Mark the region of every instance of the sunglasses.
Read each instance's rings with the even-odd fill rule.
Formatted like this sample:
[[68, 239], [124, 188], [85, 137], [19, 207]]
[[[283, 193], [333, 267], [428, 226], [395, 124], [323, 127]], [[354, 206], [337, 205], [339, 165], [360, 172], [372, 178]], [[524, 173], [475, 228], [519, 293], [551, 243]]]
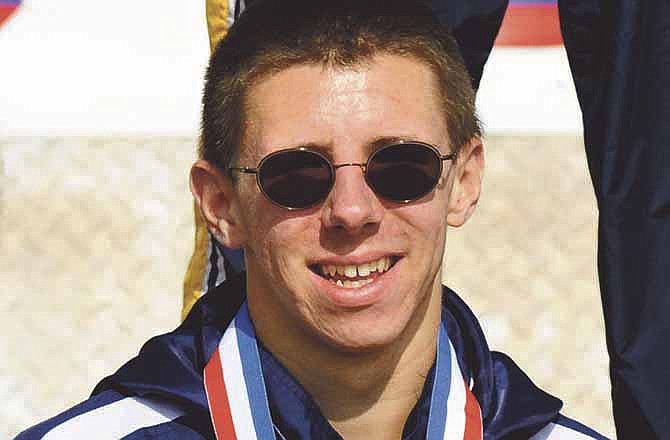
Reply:
[[262, 193], [275, 204], [289, 210], [294, 210], [310, 208], [325, 200], [334, 186], [336, 170], [343, 167], [354, 166], [360, 167], [363, 171], [366, 182], [377, 195], [386, 200], [399, 203], [409, 203], [419, 199], [432, 191], [436, 186], [442, 174], [444, 160], [455, 160], [456, 154], [441, 155], [437, 147], [426, 143], [411, 141], [389, 144], [373, 152], [365, 163], [348, 163], [334, 164], [323, 154], [304, 147], [281, 150], [271, 153], [263, 158], [256, 168], [242, 167], [230, 167], [229, 170], [247, 174], [255, 174], [257, 183]]

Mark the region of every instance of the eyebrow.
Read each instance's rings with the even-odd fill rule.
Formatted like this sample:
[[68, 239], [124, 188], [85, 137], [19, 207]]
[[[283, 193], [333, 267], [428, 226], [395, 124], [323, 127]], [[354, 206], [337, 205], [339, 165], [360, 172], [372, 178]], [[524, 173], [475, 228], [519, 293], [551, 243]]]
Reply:
[[333, 147], [332, 143], [323, 144], [317, 143], [306, 143], [304, 144], [300, 144], [293, 147], [288, 148], [305, 148], [309, 150], [318, 152], [322, 154], [327, 157], [332, 158]]
[[[364, 146], [365, 150], [370, 154], [375, 151], [387, 145], [400, 142], [420, 141], [420, 136], [379, 136], [367, 142]], [[302, 143], [294, 145], [289, 145], [283, 146], [278, 150], [305, 148], [312, 151], [316, 151], [332, 159], [333, 143], [322, 143], [310, 142], [308, 143]]]
[[421, 141], [419, 136], [383, 136], [376, 138], [369, 144], [372, 150], [373, 151], [390, 144], [404, 142], [413, 142], [411, 141], [420, 142], [424, 142], [426, 141]]

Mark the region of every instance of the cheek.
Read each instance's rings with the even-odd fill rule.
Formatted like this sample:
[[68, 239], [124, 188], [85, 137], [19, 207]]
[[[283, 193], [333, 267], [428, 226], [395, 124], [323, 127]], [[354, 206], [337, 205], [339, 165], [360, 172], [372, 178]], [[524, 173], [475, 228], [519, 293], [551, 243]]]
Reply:
[[409, 226], [411, 235], [417, 239], [421, 239], [438, 243], [440, 242], [435, 239], [441, 239], [446, 232], [447, 220], [447, 202], [443, 199], [434, 198], [425, 202], [401, 207], [397, 209], [398, 216], [402, 218], [402, 223]]
[[318, 241], [318, 227], [310, 216], [301, 216], [276, 206], [264, 199], [261, 194], [261, 199], [255, 202], [249, 211], [252, 215], [248, 220], [247, 247], [264, 267], [274, 273], [290, 271], [292, 266], [301, 263]]

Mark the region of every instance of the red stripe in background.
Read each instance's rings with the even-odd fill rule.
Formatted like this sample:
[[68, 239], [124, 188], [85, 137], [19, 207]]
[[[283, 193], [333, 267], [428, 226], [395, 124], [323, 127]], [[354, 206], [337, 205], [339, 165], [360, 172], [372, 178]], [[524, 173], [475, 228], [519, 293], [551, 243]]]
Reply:
[[16, 6], [12, 6], [0, 5], [0, 26], [2, 26], [3, 22], [7, 20], [13, 13], [16, 9]]
[[466, 420], [463, 440], [481, 440], [483, 437], [483, 429], [481, 415], [481, 410], [477, 401], [470, 389], [468, 387], [466, 383], [464, 383], [466, 398], [465, 410], [466, 416]]
[[499, 33], [495, 44], [499, 46], [515, 46], [519, 47], [538, 46], [554, 46], [563, 44], [560, 29], [558, 12], [558, 8], [554, 5], [512, 5], [508, 7]]
[[220, 440], [237, 440], [236, 436], [226, 388], [224, 380], [219, 348], [217, 347], [205, 368], [205, 385], [216, 438]]

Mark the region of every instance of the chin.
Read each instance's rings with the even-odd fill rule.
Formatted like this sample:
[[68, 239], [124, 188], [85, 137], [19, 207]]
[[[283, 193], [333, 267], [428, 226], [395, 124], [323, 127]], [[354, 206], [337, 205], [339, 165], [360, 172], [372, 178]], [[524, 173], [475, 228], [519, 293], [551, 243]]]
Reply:
[[352, 353], [371, 352], [386, 349], [401, 340], [411, 324], [412, 313], [399, 313], [403, 309], [386, 310], [382, 307], [370, 307], [361, 310], [325, 315], [321, 314], [319, 319], [314, 321], [311, 326], [314, 334], [321, 342], [326, 344], [338, 351]]
[[340, 352], [354, 354], [359, 354], [375, 352], [391, 347], [394, 343], [398, 341], [401, 332], [384, 332], [383, 334], [370, 332], [361, 331], [354, 335], [349, 332], [345, 332], [333, 334], [323, 335], [321, 339], [326, 342], [334, 349]]

